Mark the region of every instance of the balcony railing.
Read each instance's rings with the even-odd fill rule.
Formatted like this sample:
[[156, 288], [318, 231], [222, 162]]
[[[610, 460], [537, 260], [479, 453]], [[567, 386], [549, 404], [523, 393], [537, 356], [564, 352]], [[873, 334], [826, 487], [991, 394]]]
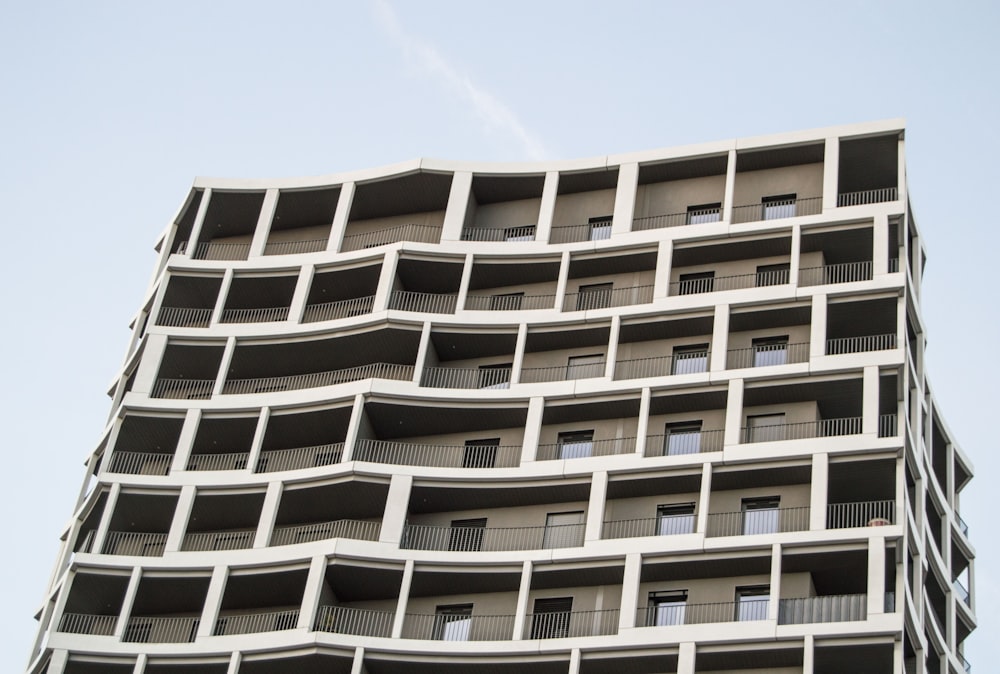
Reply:
[[646, 518], [622, 520], [607, 520], [603, 522], [602, 539], [611, 539], [674, 535], [695, 533], [696, 517], [692, 514], [665, 515], [651, 518]]
[[867, 281], [871, 280], [873, 276], [872, 261], [861, 261], [826, 265], [801, 269], [799, 273], [799, 286], [810, 286]]
[[430, 243], [438, 243], [440, 239], [441, 227], [435, 226], [410, 223], [374, 231], [354, 234], [344, 236], [341, 248], [342, 252], [366, 249], [403, 241]]
[[388, 309], [393, 310], [424, 313], [451, 314], [455, 312], [457, 299], [457, 295], [450, 294], [425, 293], [396, 290], [390, 294]]
[[810, 343], [777, 343], [775, 344], [761, 344], [748, 348], [728, 350], [727, 355], [727, 369], [733, 369], [763, 367], [808, 362]]
[[707, 373], [710, 351], [682, 353], [673, 355], [638, 359], [620, 360], [615, 363], [614, 380], [635, 379], [664, 376], [676, 374]]
[[971, 596], [969, 591], [957, 578], [953, 582], [953, 588], [956, 595], [962, 602], [971, 607]]
[[898, 191], [896, 187], [889, 187], [838, 194], [837, 207], [843, 207], [893, 201], [898, 200]]
[[575, 440], [571, 442], [542, 444], [538, 446], [536, 460], [540, 461], [585, 458], [595, 456], [601, 456], [622, 455], [635, 453], [636, 437], [621, 437], [601, 440]]
[[134, 616], [129, 618], [122, 639], [126, 642], [153, 643], [181, 643], [194, 642], [200, 622], [199, 617], [144, 617]]
[[659, 456], [673, 456], [722, 451], [724, 443], [724, 430], [720, 430], [684, 431], [678, 431], [665, 434], [647, 435], [644, 455], [648, 457]]
[[411, 614], [407, 613], [403, 625], [402, 637], [409, 639], [455, 641], [492, 641], [511, 640], [513, 636], [515, 615], [472, 615], [450, 614]]
[[266, 450], [261, 452], [254, 472], [260, 473], [302, 469], [335, 464], [341, 461], [343, 454], [344, 444], [340, 442], [306, 447], [276, 450]]
[[479, 227], [463, 228], [461, 237], [463, 241], [490, 242], [516, 242], [535, 241], [536, 225], [525, 225], [502, 228], [485, 228]]
[[156, 324], [160, 326], [201, 328], [209, 326], [212, 312], [214, 310], [207, 308], [196, 308], [174, 307], [162, 306], [158, 314]]
[[429, 367], [424, 370], [420, 385], [424, 387], [437, 388], [478, 389], [508, 389], [510, 384], [512, 368], [465, 368]]
[[732, 224], [763, 221], [818, 214], [822, 212], [822, 197], [808, 197], [769, 201], [761, 203], [737, 206], [733, 207]]
[[714, 207], [704, 209], [692, 210], [680, 213], [665, 214], [637, 218], [633, 218], [632, 231], [639, 231], [680, 226], [717, 222], [721, 221], [721, 207]]
[[526, 615], [524, 639], [574, 638], [617, 634], [619, 621], [619, 608], [593, 611], [548, 612]]
[[669, 283], [669, 296], [697, 294], [760, 287], [784, 285], [789, 283], [790, 273], [788, 269], [779, 269], [732, 276], [687, 279]]
[[185, 535], [181, 547], [182, 551], [207, 551], [248, 549], [252, 548], [257, 530], [251, 529], [239, 530], [216, 531], [210, 532], [190, 532]]
[[534, 383], [575, 380], [588, 378], [603, 377], [606, 365], [604, 361], [594, 363], [538, 368], [522, 368], [520, 379], [521, 383]]
[[967, 539], [969, 536], [969, 527], [962, 517], [956, 513], [955, 515], [957, 524], [958, 524], [959, 528], [966, 537]]
[[362, 636], [387, 638], [391, 637], [395, 613], [391, 611], [363, 609], [349, 607], [324, 605], [320, 607], [317, 616], [315, 630], [325, 632]]
[[225, 323], [251, 323], [274, 322], [287, 321], [289, 314], [289, 307], [285, 306], [283, 307], [242, 308], [224, 309], [220, 318], [220, 322]]
[[818, 421], [745, 427], [741, 429], [744, 443], [751, 443], [840, 436], [860, 434], [862, 426], [862, 417], [849, 417], [847, 418], [823, 419]]
[[[224, 260], [244, 260], [248, 258], [251, 244], [249, 242], [241, 243], [221, 243], [208, 242], [197, 244], [194, 248], [192, 256], [195, 259]], [[185, 254], [189, 249], [189, 242], [186, 241], [181, 243], [178, 249], [178, 254]]]
[[894, 437], [898, 435], [897, 418], [896, 414], [879, 415], [879, 420], [878, 437]]
[[73, 613], [64, 613], [59, 623], [58, 632], [67, 633], [112, 636], [118, 620], [118, 615], [96, 615]]
[[706, 535], [710, 537], [733, 536], [782, 533], [808, 530], [810, 507], [761, 509], [709, 514]]
[[406, 524], [400, 548], [406, 549], [450, 551], [493, 551], [546, 549], [583, 546], [585, 524], [575, 524], [544, 526], [495, 528], [485, 527], [455, 527]]
[[759, 599], [747, 599], [737, 602], [727, 602], [692, 604], [682, 603], [641, 607], [637, 610], [637, 626], [645, 627], [756, 621], [768, 619], [769, 598], [763, 597]]
[[896, 273], [900, 271], [899, 266], [899, 257], [890, 258], [888, 262], [888, 273]]
[[230, 380], [225, 383], [222, 393], [227, 394], [250, 394], [302, 389], [327, 386], [374, 378], [409, 381], [413, 376], [413, 366], [393, 363], [372, 363], [365, 365], [338, 370], [296, 375]]
[[112, 473], [142, 475], [168, 475], [173, 459], [173, 454], [123, 451], [113, 451], [107, 471]]
[[249, 457], [249, 452], [237, 452], [235, 453], [191, 454], [187, 464], [186, 470], [191, 471], [245, 470], [247, 466]]
[[336, 538], [345, 538], [357, 540], [373, 541], [378, 540], [381, 523], [361, 520], [345, 519], [333, 521], [314, 523], [302, 525], [275, 527], [270, 542], [270, 546], [282, 546]]
[[826, 528], [833, 529], [890, 525], [895, 523], [895, 501], [891, 500], [872, 501], [841, 503], [831, 503], [827, 505], [827, 517]]
[[299, 609], [221, 616], [216, 621], [214, 635], [228, 635], [256, 633], [296, 629], [299, 615]]
[[332, 320], [367, 314], [373, 312], [374, 295], [343, 300], [306, 305], [303, 315], [302, 322], [314, 322]]
[[522, 449], [520, 445], [494, 445], [486, 444], [440, 445], [366, 439], [358, 439], [353, 456], [353, 460], [396, 465], [469, 468], [505, 468], [519, 466]]
[[157, 398], [180, 399], [207, 399], [211, 397], [215, 383], [215, 379], [176, 379], [162, 378], [155, 381], [150, 397]]
[[781, 599], [779, 603], [778, 624], [798, 624], [861, 621], [867, 619], [867, 594], [849, 594], [847, 595], [832, 595], [813, 597]]
[[602, 289], [566, 294], [563, 306], [563, 311], [583, 311], [643, 304], [653, 302], [653, 285], [648, 285], [627, 287]]
[[465, 309], [476, 311], [509, 311], [553, 309], [555, 305], [556, 294], [536, 295], [525, 295], [513, 293], [509, 294], [485, 295], [467, 295]]
[[575, 225], [564, 225], [551, 227], [550, 243], [555, 244], [590, 241], [610, 240], [612, 223], [608, 220], [606, 221]]
[[895, 333], [886, 333], [888, 334], [873, 335], [828, 339], [826, 346], [826, 355], [836, 355], [897, 349], [897, 337]]
[[107, 534], [101, 554], [116, 555], [145, 556], [162, 556], [167, 538], [167, 533], [122, 532], [116, 531], [111, 531]]
[[287, 241], [278, 241], [266, 243], [263, 251], [264, 255], [280, 255], [310, 253], [324, 251], [328, 243], [328, 239], [313, 239], [311, 240]]

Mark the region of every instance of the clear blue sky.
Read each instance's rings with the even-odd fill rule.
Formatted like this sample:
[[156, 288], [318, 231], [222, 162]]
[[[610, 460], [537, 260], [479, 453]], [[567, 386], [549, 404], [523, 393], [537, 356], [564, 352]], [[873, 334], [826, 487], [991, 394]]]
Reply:
[[2, 391], [6, 476], [0, 509], [6, 516], [4, 568], [9, 598], [0, 617], [0, 670], [22, 671], [36, 630], [31, 617], [40, 604], [57, 548], [56, 536], [68, 519], [83, 476], [82, 461], [98, 440], [110, 407], [104, 394], [128, 344], [127, 324], [137, 309], [154, 262], [153, 242], [182, 201], [194, 176], [258, 177], [324, 174], [422, 157], [480, 160], [572, 158], [893, 117], [907, 117], [908, 176], [915, 212], [929, 251], [923, 310], [929, 329], [928, 363], [938, 399], [955, 434], [977, 467], [978, 478], [963, 494], [963, 511], [978, 550], [977, 582], [980, 629], [967, 644], [967, 657], [981, 673], [1000, 660], [1000, 595], [992, 488], [999, 468], [993, 432], [999, 359], [989, 346], [1000, 332], [996, 311], [998, 230], [992, 214], [997, 185], [1000, 4], [993, 2], [668, 2], [376, 2], [5, 2], [0, 9], [0, 191], [5, 261], [2, 272], [3, 352], [7, 354]]

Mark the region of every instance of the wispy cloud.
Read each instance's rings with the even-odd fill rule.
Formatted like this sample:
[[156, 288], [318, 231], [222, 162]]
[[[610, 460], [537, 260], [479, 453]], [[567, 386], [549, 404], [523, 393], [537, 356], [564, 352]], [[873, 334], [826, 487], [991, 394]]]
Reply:
[[469, 106], [489, 130], [498, 130], [515, 138], [529, 158], [537, 160], [546, 158], [548, 154], [540, 141], [526, 129], [517, 116], [505, 103], [470, 79], [453, 65], [430, 44], [410, 34], [403, 28], [395, 11], [387, 0], [372, 0], [377, 21], [393, 43], [403, 52], [405, 57], [438, 80]]

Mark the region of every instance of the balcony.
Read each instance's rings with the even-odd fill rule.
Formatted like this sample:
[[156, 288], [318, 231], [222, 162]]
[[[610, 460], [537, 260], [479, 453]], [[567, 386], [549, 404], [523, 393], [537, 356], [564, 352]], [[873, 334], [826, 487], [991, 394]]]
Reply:
[[746, 509], [736, 512], [712, 513], [708, 514], [708, 529], [706, 535], [711, 537], [754, 535], [804, 531], [809, 529], [809, 507], [795, 507], [791, 508], [763, 508], [754, 510]]
[[824, 419], [810, 422], [796, 423], [764, 424], [741, 427], [741, 433], [744, 443], [750, 443], [793, 440], [861, 434], [862, 417], [848, 417], [846, 418]]
[[374, 294], [370, 296], [306, 305], [302, 319], [303, 323], [333, 320], [367, 314], [373, 312], [374, 300]]
[[101, 553], [109, 555], [152, 556], [162, 556], [164, 551], [167, 538], [167, 533], [143, 532], [108, 531]]
[[571, 362], [564, 366], [524, 368], [521, 371], [520, 382], [525, 383], [537, 383], [575, 380], [600, 377], [604, 376], [606, 364], [603, 358], [599, 361], [577, 364]]
[[[296, 375], [229, 380], [224, 385], [222, 393], [238, 395], [302, 389], [335, 385], [372, 378], [376, 378], [406, 381], [412, 381], [414, 366], [391, 363], [372, 363], [366, 365], [330, 371]], [[153, 397], [172, 397], [166, 395]]]
[[298, 623], [299, 609], [288, 609], [290, 610], [268, 611], [220, 616], [216, 621], [213, 633], [215, 635], [231, 635], [257, 633], [295, 629]]
[[319, 608], [314, 629], [317, 631], [360, 636], [388, 638], [391, 636], [395, 613], [391, 611], [366, 609], [340, 606], [324, 605]]
[[690, 534], [695, 532], [696, 517], [693, 513], [672, 515], [667, 514], [651, 518], [644, 518], [621, 520], [604, 520], [601, 539], [613, 539]]
[[270, 543], [271, 546], [282, 546], [336, 538], [346, 538], [356, 540], [374, 541], [378, 540], [381, 524], [377, 522], [347, 519], [333, 521], [314, 523], [302, 525], [275, 527]]
[[524, 225], [522, 226], [498, 227], [475, 227], [463, 228], [461, 237], [463, 241], [488, 242], [518, 242], [535, 241], [536, 225]]
[[190, 242], [185, 241], [180, 244], [177, 254], [184, 254], [191, 250], [191, 255], [194, 259], [228, 261], [247, 260], [251, 244], [247, 242], [232, 243], [222, 242], [215, 242], [199, 243], [190, 248]]
[[140, 475], [168, 475], [174, 454], [124, 451], [115, 450], [112, 454], [107, 470], [112, 473]]
[[554, 460], [562, 460], [600, 456], [625, 455], [635, 453], [636, 437], [618, 437], [599, 440], [580, 438], [568, 439], [555, 443], [540, 444], [537, 450], [536, 461]]
[[498, 551], [531, 550], [576, 547], [583, 546], [585, 524], [575, 524], [523, 527], [482, 527], [406, 525], [400, 547], [404, 549], [450, 551]]
[[808, 362], [809, 358], [809, 343], [789, 343], [785, 341], [774, 340], [760, 343], [750, 348], [732, 349], [727, 352], [727, 369], [754, 368]]
[[478, 615], [459, 613], [411, 614], [406, 613], [401, 637], [409, 639], [448, 641], [507, 641], [512, 640], [516, 615]]
[[785, 285], [789, 283], [789, 268], [771, 270], [762, 270], [755, 273], [717, 277], [713, 275], [695, 274], [696, 278], [682, 278], [678, 281], [669, 283], [669, 295], [673, 296], [697, 294], [769, 286]]
[[566, 294], [563, 306], [563, 311], [586, 311], [606, 308], [645, 304], [652, 302], [653, 298], [653, 285], [645, 285], [617, 288], [612, 288], [609, 283], [607, 287], [588, 289], [582, 289], [578, 292]]
[[491, 389], [496, 390], [509, 388], [512, 371], [511, 367], [488, 367], [470, 368], [448, 367], [429, 367], [424, 370], [420, 385], [423, 387], [438, 388], [473, 389]]
[[799, 598], [779, 599], [778, 625], [822, 623], [854, 621], [862, 621], [867, 619], [867, 594], [846, 594]]
[[441, 230], [440, 226], [409, 223], [400, 225], [393, 226], [367, 232], [348, 234], [344, 236], [341, 251], [346, 252], [367, 249], [404, 241], [426, 243], [439, 243]]
[[962, 584], [960, 580], [957, 579], [953, 581], [953, 587], [955, 594], [960, 601], [971, 608], [971, 595], [968, 589]]
[[182, 542], [181, 551], [207, 551], [248, 549], [252, 547], [255, 539], [256, 529], [244, 529], [240, 530], [194, 532], [187, 532]]
[[255, 472], [260, 473], [303, 469], [336, 464], [342, 460], [344, 443], [334, 443], [286, 449], [270, 450], [262, 450], [255, 468]]
[[596, 241], [607, 240], [611, 238], [612, 221], [611, 217], [601, 218], [594, 219], [590, 222], [582, 224], [563, 225], [553, 226], [550, 238], [550, 243], [555, 244], [569, 243], [587, 241]]
[[209, 308], [175, 307], [162, 305], [155, 323], [160, 326], [171, 327], [204, 328], [209, 326], [213, 309]]
[[843, 207], [861, 205], [894, 201], [898, 200], [898, 191], [896, 187], [881, 188], [842, 193], [838, 194], [837, 207]]
[[526, 617], [524, 639], [542, 639], [587, 637], [618, 634], [619, 609], [561, 612], [560, 611], [528, 613]]
[[457, 295], [453, 294], [427, 293], [397, 290], [391, 293], [388, 308], [392, 310], [425, 313], [452, 314], [456, 311]]
[[810, 286], [870, 281], [873, 277], [872, 263], [868, 261], [824, 265], [816, 267], [801, 268], [799, 272], [799, 286], [805, 287]]
[[725, 429], [709, 430], [702, 430], [680, 427], [668, 433], [647, 435], [645, 449], [645, 456], [675, 456], [696, 454], [706, 452], [723, 451]]
[[757, 621], [768, 620], [769, 598], [759, 599], [745, 599], [741, 601], [690, 604], [686, 603], [652, 605], [639, 608], [637, 612], [637, 627], [660, 627], [665, 626]]
[[794, 194], [780, 197], [765, 198], [759, 203], [735, 206], [732, 215], [732, 223], [735, 224], [788, 218], [792, 217], [821, 214], [822, 210], [822, 197], [797, 198]]
[[368, 439], [359, 439], [353, 457], [357, 461], [398, 465], [467, 468], [500, 468], [517, 467], [520, 463], [522, 449], [520, 445], [506, 445], [492, 444], [485, 441], [453, 445], [426, 444]]
[[885, 526], [895, 524], [895, 500], [879, 500], [848, 503], [830, 503], [827, 507], [827, 515], [826, 528], [831, 529], [850, 528], [872, 526]]
[[200, 622], [200, 617], [149, 617], [131, 616], [128, 621], [122, 638], [124, 642], [145, 643], [187, 643], [195, 640]]
[[57, 631], [65, 633], [109, 636], [113, 635], [118, 619], [118, 615], [96, 615], [73, 613], [63, 613]]
[[722, 209], [721, 205], [711, 205], [701, 208], [694, 208], [684, 212], [633, 218], [632, 231], [640, 231], [717, 222], [721, 221]]
[[851, 353], [858, 353], [897, 349], [897, 337], [895, 333], [828, 339], [826, 343], [826, 355], [839, 355]]

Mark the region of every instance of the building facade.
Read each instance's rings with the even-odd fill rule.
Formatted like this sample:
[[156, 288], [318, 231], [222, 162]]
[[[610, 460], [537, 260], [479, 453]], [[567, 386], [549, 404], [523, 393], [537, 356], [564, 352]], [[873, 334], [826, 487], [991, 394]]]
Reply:
[[27, 672], [56, 674], [123, 673], [566, 674], [967, 672], [962, 643], [975, 626], [972, 578], [974, 552], [958, 505], [972, 468], [942, 419], [925, 377], [919, 283], [926, 258], [907, 198], [901, 122], [890, 121], [577, 161], [502, 165], [422, 160], [373, 170], [302, 180], [198, 180], [158, 244], [158, 263], [115, 386], [107, 429], [89, 459], [87, 476], [39, 615], [40, 627]]

